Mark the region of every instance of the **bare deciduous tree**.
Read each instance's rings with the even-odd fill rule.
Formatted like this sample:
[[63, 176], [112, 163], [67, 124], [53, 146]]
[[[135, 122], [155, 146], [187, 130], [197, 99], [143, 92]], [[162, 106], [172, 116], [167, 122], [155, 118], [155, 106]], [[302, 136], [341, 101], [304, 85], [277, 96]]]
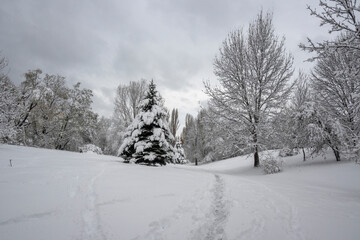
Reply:
[[18, 128], [22, 127], [28, 123], [28, 119], [31, 113], [39, 103], [43, 95], [40, 92], [38, 86], [40, 85], [42, 72], [39, 68], [35, 70], [29, 70], [25, 75], [25, 80], [21, 84], [19, 90], [20, 94], [19, 99], [20, 113], [16, 124]]
[[292, 150], [295, 148], [302, 149], [303, 156], [303, 160], [306, 161], [305, 148], [311, 147], [310, 134], [307, 127], [313, 120], [311, 115], [312, 111], [311, 108], [313, 105], [313, 100], [311, 96], [308, 76], [302, 72], [300, 72], [296, 80], [296, 84], [294, 88], [294, 94], [291, 100], [289, 105], [275, 118], [273, 124], [278, 136], [280, 145], [282, 147], [286, 147]]
[[193, 161], [195, 161], [197, 135], [196, 132], [196, 124], [195, 120], [193, 116], [189, 114], [186, 114], [185, 121], [185, 126], [181, 134], [181, 142], [182, 140], [184, 150], [188, 160]]
[[[321, 106], [326, 114], [332, 119], [336, 120], [343, 128], [346, 133], [347, 142], [350, 147], [356, 146], [360, 136], [360, 61], [358, 57], [360, 53], [360, 51], [354, 50], [338, 49], [335, 51], [331, 51], [324, 57], [318, 60], [312, 75], [311, 81], [316, 97], [317, 104]], [[343, 141], [342, 145], [346, 144]]]
[[359, 96], [360, 88], [359, 82], [360, 72], [360, 4], [355, 0], [320, 0], [321, 11], [319, 12], [309, 6], [310, 14], [321, 20], [321, 26], [326, 25], [330, 26], [329, 34], [336, 32], [341, 34], [333, 40], [327, 40], [319, 43], [315, 43], [310, 39], [308, 39], [308, 45], [300, 44], [301, 49], [311, 52], [316, 52], [317, 56], [309, 60], [317, 59], [316, 65], [313, 71], [311, 81], [314, 92], [316, 104], [315, 115], [319, 119], [316, 124], [311, 125], [316, 127], [319, 138], [319, 143], [317, 148], [321, 147], [321, 142], [331, 147], [333, 150], [337, 160], [340, 161], [340, 151], [344, 146], [356, 151], [360, 147], [359, 138], [360, 112], [359, 108], [360, 102]]
[[319, 53], [317, 57], [321, 57], [322, 53], [330, 50], [328, 49], [337, 49], [341, 48], [350, 49], [355, 49], [360, 50], [360, 18], [359, 20], [360, 12], [360, 3], [357, 2], [357, 0], [320, 0], [319, 6], [323, 9], [319, 12], [309, 6], [306, 7], [310, 10], [310, 14], [322, 20], [320, 26], [329, 25], [330, 27], [329, 33], [337, 32], [341, 32], [342, 38], [338, 41], [325, 41], [318, 43], [313, 42], [309, 37], [308, 40], [308, 45], [300, 44], [301, 48], [310, 52], [315, 52]]
[[145, 94], [147, 87], [146, 80], [142, 80], [138, 82], [131, 81], [129, 85], [119, 85], [117, 89], [115, 100], [114, 117], [120, 120], [124, 124], [125, 128], [131, 123], [139, 111], [139, 105]]
[[8, 64], [6, 58], [0, 56], [0, 142], [14, 142], [14, 138], [16, 137], [17, 130], [15, 124], [16, 119], [18, 115], [18, 107], [16, 101], [18, 94], [16, 87], [9, 79], [5, 70]]
[[219, 53], [214, 62], [214, 72], [220, 82], [221, 87], [212, 88], [209, 83], [205, 83], [206, 92], [210, 97], [210, 105], [216, 116], [223, 118], [236, 129], [245, 129], [247, 137], [248, 145], [252, 148], [254, 155], [254, 167], [260, 166], [259, 157], [259, 149], [263, 139], [267, 122], [272, 113], [277, 112], [287, 99], [292, 86], [288, 86], [288, 81], [293, 72], [292, 68], [293, 60], [292, 56], [286, 53], [284, 45], [284, 38], [280, 39], [275, 35], [272, 20], [272, 14], [260, 12], [255, 21], [250, 24], [246, 36], [241, 29], [231, 32], [223, 43]]
[[301, 72], [300, 71], [297, 81], [294, 97], [291, 103], [291, 110], [293, 114], [292, 116], [294, 121], [292, 126], [289, 126], [294, 129], [294, 135], [295, 135], [292, 139], [296, 147], [302, 149], [303, 157], [303, 161], [306, 161], [305, 148], [309, 146], [309, 133], [306, 129], [308, 123], [307, 121], [309, 118], [306, 111], [309, 106], [312, 102], [309, 84], [308, 76]]
[[[174, 108], [171, 113], [171, 116], [169, 124], [170, 131], [176, 140], [176, 135], [177, 131], [179, 128], [179, 124], [178, 109]], [[175, 145], [175, 142], [172, 144]]]
[[110, 154], [116, 155], [119, 148], [122, 142], [125, 130], [135, 118], [139, 111], [139, 107], [140, 103], [143, 99], [145, 97], [145, 93], [147, 89], [147, 84], [145, 80], [141, 80], [136, 82], [131, 82], [127, 85], [120, 84], [117, 89], [115, 100], [114, 112], [111, 121], [111, 126], [109, 127], [108, 142], [110, 143], [109, 150]]
[[6, 78], [7, 78], [7, 74], [3, 72], [4, 70], [8, 65], [7, 59], [5, 57], [1, 57], [0, 55], [0, 80], [2, 80]]

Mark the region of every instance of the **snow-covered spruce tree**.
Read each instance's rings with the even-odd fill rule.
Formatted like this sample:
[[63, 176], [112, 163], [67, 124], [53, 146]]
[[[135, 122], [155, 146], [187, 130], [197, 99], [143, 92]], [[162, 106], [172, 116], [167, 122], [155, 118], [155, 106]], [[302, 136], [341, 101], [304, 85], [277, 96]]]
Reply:
[[180, 141], [179, 139], [178, 141], [176, 141], [175, 145], [174, 149], [175, 147], [174, 163], [180, 164], [184, 164], [187, 163], [187, 159], [186, 161], [185, 156], [184, 150]]
[[133, 162], [138, 164], [155, 165], [155, 164], [166, 165], [166, 163], [173, 162], [174, 154], [174, 150], [171, 143], [174, 139], [169, 129], [168, 124], [165, 119], [166, 115], [166, 111], [161, 107], [159, 102], [160, 98], [156, 90], [156, 86], [152, 80], [145, 98], [140, 105], [140, 110], [134, 120], [127, 129], [124, 140], [118, 151], [118, 155], [124, 157], [127, 162]]

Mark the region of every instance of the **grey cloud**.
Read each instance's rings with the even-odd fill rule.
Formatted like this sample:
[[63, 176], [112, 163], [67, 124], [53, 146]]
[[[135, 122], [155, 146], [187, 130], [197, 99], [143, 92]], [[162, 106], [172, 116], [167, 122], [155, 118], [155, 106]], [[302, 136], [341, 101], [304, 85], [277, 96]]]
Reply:
[[202, 60], [187, 49], [183, 49], [186, 45], [178, 46], [180, 50], [175, 49], [174, 46], [165, 45], [158, 46], [155, 42], [147, 44], [149, 46], [143, 46], [140, 52], [139, 50], [139, 46], [133, 45], [124, 45], [119, 47], [117, 59], [114, 62], [114, 67], [120, 73], [126, 73], [128, 78], [127, 80], [137, 80], [143, 78], [147, 79], [154, 78], [161, 82], [166, 86], [172, 89], [180, 89], [190, 84], [189, 80], [190, 80], [192, 76], [197, 74], [203, 66]]
[[161, 91], [177, 92], [182, 96], [177, 103], [172, 99], [172, 107], [190, 105], [187, 109], [195, 109], [203, 99], [194, 93], [203, 91], [202, 82], [205, 78], [214, 81], [212, 66], [213, 59], [228, 32], [242, 26], [246, 29], [249, 22], [254, 19], [260, 9], [274, 11], [274, 22], [277, 34], [286, 36], [286, 46], [295, 56], [296, 67], [310, 68], [311, 64], [302, 63], [308, 55], [298, 49], [298, 44], [308, 36], [318, 40], [326, 36], [326, 31], [321, 31], [318, 21], [309, 15], [305, 3], [317, 5], [317, 1], [309, 0], [300, 1], [296, 0], [200, 0], [196, 1], [190, 0], [95, 0], [91, 1], [85, 0], [31, 0], [3, 0], [0, 6], [0, 53], [8, 58], [10, 70], [9, 77], [17, 83], [23, 80], [22, 76], [28, 69], [41, 68], [44, 72], [63, 75], [71, 85], [80, 80], [83, 86], [95, 90], [99, 94], [94, 97], [94, 110], [110, 116], [112, 107], [109, 97], [114, 95], [118, 84], [141, 79], [155, 79]]
[[[57, 72], [66, 75], [68, 70], [75, 69], [81, 71], [88, 70], [96, 66], [100, 65], [99, 61], [98, 54], [103, 48], [104, 42], [93, 32], [89, 30], [90, 26], [82, 25], [74, 9], [70, 7], [65, 9], [62, 2], [43, 1], [23, 2], [14, 1], [9, 8], [3, 6], [1, 10], [2, 15], [1, 28], [3, 32], [1, 39], [1, 45], [10, 61], [12, 70], [10, 74], [14, 81], [18, 82], [19, 70], [22, 74], [29, 69], [41, 68], [45, 71], [53, 73]], [[66, 12], [66, 10], [72, 10], [72, 12]]]

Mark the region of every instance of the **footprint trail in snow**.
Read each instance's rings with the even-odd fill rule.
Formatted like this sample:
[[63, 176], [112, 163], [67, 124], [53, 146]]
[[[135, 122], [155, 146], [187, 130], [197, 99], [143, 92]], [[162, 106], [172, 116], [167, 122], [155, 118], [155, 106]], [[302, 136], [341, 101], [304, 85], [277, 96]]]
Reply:
[[101, 224], [100, 226], [98, 207], [96, 203], [97, 197], [95, 190], [95, 184], [97, 179], [103, 174], [104, 170], [103, 168], [96, 176], [95, 176], [90, 180], [90, 184], [88, 185], [87, 202], [85, 210], [83, 212], [83, 235], [82, 239], [91, 240], [100, 240], [105, 239], [105, 237], [101, 229]]
[[225, 184], [223, 179], [220, 175], [215, 175], [215, 182], [213, 187], [211, 190], [212, 196], [212, 200], [209, 214], [202, 224], [194, 233], [192, 239], [221, 240], [227, 239], [224, 229], [225, 225], [228, 215], [228, 205], [224, 198], [225, 190]]

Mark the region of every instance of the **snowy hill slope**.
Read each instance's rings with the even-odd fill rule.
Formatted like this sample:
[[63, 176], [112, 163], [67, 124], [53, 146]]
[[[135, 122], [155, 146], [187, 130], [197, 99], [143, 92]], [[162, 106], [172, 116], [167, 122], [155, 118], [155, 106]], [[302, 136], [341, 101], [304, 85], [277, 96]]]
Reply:
[[[124, 164], [116, 157], [4, 145], [0, 145], [0, 239], [128, 239], [357, 239], [360, 234], [360, 166], [350, 162], [334, 162], [330, 154], [325, 162], [319, 158], [308, 161], [304, 166], [301, 162], [301, 156], [286, 158], [285, 172], [273, 175], [263, 175], [261, 171], [251, 167], [252, 158], [240, 157], [202, 166], [182, 166], [150, 167]], [[9, 159], [12, 159], [13, 167], [9, 167]]]

